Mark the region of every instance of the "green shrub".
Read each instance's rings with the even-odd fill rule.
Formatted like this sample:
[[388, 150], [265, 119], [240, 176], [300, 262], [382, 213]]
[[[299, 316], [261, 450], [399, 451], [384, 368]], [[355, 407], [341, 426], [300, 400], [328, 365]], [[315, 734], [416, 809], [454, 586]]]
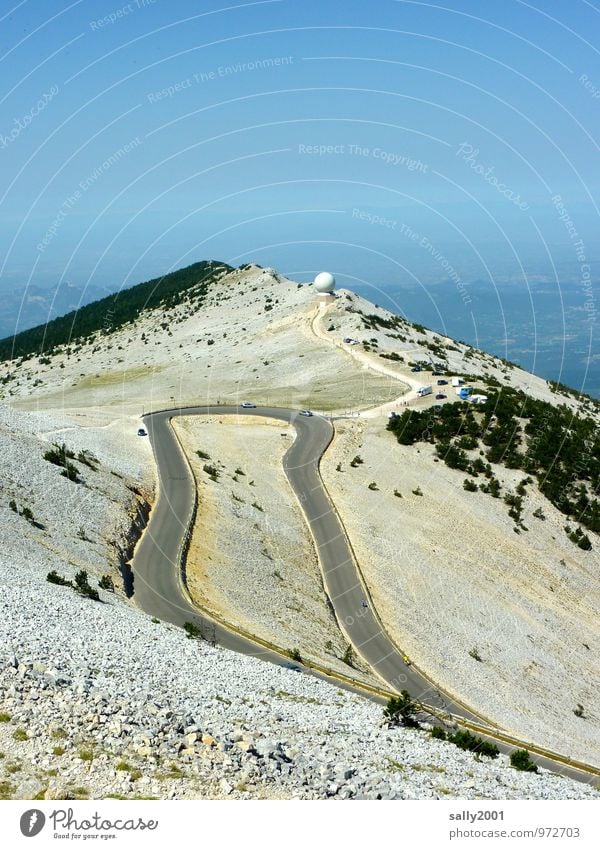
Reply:
[[406, 727], [418, 728], [420, 725], [416, 717], [418, 710], [418, 706], [412, 699], [408, 691], [404, 688], [399, 696], [390, 698], [384, 710], [384, 716], [390, 726], [396, 726], [401, 724]]
[[431, 737], [436, 739], [447, 740], [447, 733], [442, 727], [438, 726], [434, 726], [431, 730]]
[[202, 639], [202, 629], [190, 621], [185, 622], [183, 627], [186, 634], [189, 639]]
[[478, 488], [477, 484], [470, 479], [465, 479], [463, 483], [463, 489], [470, 492], [474, 492], [478, 490]]
[[84, 570], [80, 570], [75, 576], [74, 588], [79, 594], [94, 600], [99, 601], [100, 599], [99, 594], [96, 589], [91, 587], [88, 580], [88, 573]]
[[51, 570], [47, 575], [46, 580], [51, 583], [62, 586], [73, 586], [71, 582], [60, 575], [55, 570]]
[[65, 477], [69, 480], [73, 482], [80, 483], [79, 473], [76, 467], [71, 463], [67, 462], [62, 472], [61, 471], [61, 476]]
[[351, 644], [348, 645], [341, 660], [350, 667], [354, 667], [355, 659], [355, 654]]
[[511, 765], [518, 771], [535, 772], [537, 773], [538, 769], [535, 763], [531, 760], [529, 752], [525, 749], [517, 750], [511, 753], [510, 758]]
[[212, 481], [216, 482], [219, 476], [219, 472], [215, 466], [206, 463], [203, 467], [203, 471], [207, 474]]
[[113, 592], [115, 591], [114, 583], [112, 577], [109, 575], [103, 575], [99, 581], [98, 585], [101, 589]]
[[294, 660], [300, 663], [302, 663], [302, 656], [299, 649], [298, 648], [294, 648], [289, 651], [289, 656]]
[[448, 735], [447, 739], [458, 747], [464, 750], [471, 751], [477, 754], [487, 756], [493, 759], [497, 758], [499, 754], [499, 750], [496, 745], [472, 734], [466, 730], [459, 729], [455, 733]]
[[96, 471], [100, 461], [92, 454], [88, 450], [83, 450], [78, 453], [77, 458], [78, 461], [87, 466], [94, 471]]
[[45, 452], [43, 456], [45, 460], [53, 464], [64, 467], [68, 459], [73, 459], [75, 456], [71, 450], [67, 449], [65, 443], [62, 443], [62, 445], [54, 444], [53, 448]]
[[583, 550], [592, 550], [592, 545], [588, 536], [584, 534], [581, 528], [579, 527], [572, 531], [569, 525], [565, 526], [565, 531], [571, 541]]

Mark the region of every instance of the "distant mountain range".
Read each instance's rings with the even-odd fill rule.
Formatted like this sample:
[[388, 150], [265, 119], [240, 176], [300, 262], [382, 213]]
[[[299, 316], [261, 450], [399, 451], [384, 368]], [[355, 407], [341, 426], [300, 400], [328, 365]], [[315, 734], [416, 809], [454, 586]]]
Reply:
[[106, 296], [110, 290], [105, 287], [93, 286], [82, 287], [69, 283], [63, 283], [49, 288], [33, 284], [27, 287], [4, 291], [0, 300], [0, 339], [11, 337], [17, 333], [46, 323], [55, 318]]

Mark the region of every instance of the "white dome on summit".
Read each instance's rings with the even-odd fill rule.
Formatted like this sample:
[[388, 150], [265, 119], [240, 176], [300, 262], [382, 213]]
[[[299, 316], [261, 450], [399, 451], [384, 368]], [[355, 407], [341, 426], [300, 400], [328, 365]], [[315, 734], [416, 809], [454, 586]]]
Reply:
[[315, 277], [314, 284], [315, 289], [320, 293], [325, 294], [332, 293], [335, 288], [335, 278], [330, 272], [321, 272]]

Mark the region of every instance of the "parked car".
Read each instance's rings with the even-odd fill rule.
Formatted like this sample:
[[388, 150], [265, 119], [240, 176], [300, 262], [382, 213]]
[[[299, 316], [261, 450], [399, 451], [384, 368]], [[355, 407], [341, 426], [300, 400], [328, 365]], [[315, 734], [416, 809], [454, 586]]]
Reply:
[[308, 410], [301, 410], [300, 413], [301, 416], [309, 417], [313, 416], [313, 415], [312, 411]]
[[446, 398], [447, 397], [446, 395], [442, 393], [439, 393], [435, 395], [436, 400], [441, 400]]
[[147, 431], [143, 428], [139, 428], [137, 432], [137, 435], [140, 436], [147, 436]]
[[437, 381], [437, 385], [447, 385], [448, 383], [448, 381], [444, 379], [440, 379], [438, 380]]
[[411, 372], [420, 372], [421, 370], [422, 369], [418, 366], [416, 366], [411, 368]]
[[438, 371], [433, 371], [432, 374], [432, 376], [438, 376], [442, 374], [442, 372]]
[[243, 408], [256, 408], [257, 405], [252, 402], [246, 401], [241, 403], [240, 407]]

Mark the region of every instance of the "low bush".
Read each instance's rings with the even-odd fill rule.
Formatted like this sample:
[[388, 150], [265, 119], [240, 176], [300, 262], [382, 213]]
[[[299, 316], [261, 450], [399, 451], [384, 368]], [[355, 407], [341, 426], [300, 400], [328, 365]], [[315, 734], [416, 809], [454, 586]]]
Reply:
[[348, 644], [343, 656], [342, 661], [349, 666], [353, 668], [355, 661], [355, 654], [351, 644]]
[[387, 721], [389, 726], [397, 726], [401, 724], [405, 727], [417, 728], [421, 727], [417, 719], [418, 706], [412, 699], [408, 691], [403, 689], [400, 696], [390, 698], [384, 710], [384, 716]]
[[518, 771], [535, 772], [537, 773], [538, 769], [535, 763], [531, 759], [529, 752], [525, 749], [517, 750], [511, 753], [510, 760], [511, 765]]
[[468, 731], [460, 729], [454, 733], [447, 736], [447, 739], [458, 747], [464, 750], [471, 751], [479, 755], [484, 755], [493, 759], [497, 758], [499, 754], [499, 750], [496, 745], [472, 734]]
[[193, 623], [188, 621], [189, 622], [185, 622], [183, 627], [187, 637], [190, 639], [202, 639], [202, 629]]
[[431, 730], [431, 738], [445, 740], [447, 739], [447, 733], [442, 727], [438, 726], [434, 726]]
[[80, 570], [75, 576], [74, 589], [81, 595], [96, 601], [100, 600], [99, 594], [97, 590], [91, 587], [88, 580], [88, 573], [84, 570]]
[[57, 573], [56, 570], [51, 570], [47, 575], [46, 580], [51, 583], [62, 586], [73, 586], [71, 581], [67, 580], [62, 576]]

